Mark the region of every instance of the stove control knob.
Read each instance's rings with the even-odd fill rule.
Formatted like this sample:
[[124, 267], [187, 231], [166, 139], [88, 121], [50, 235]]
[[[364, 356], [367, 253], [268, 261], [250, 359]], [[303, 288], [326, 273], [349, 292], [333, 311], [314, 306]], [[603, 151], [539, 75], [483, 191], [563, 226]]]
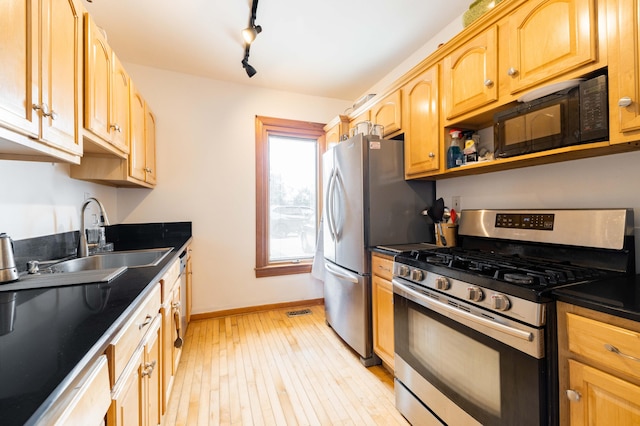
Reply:
[[491, 307], [494, 309], [501, 311], [507, 311], [511, 307], [509, 299], [504, 295], [500, 294], [493, 294], [491, 297]]
[[479, 302], [483, 300], [484, 299], [484, 295], [483, 290], [478, 287], [472, 286], [467, 288], [467, 293], [468, 291], [467, 298], [470, 300], [475, 302]]
[[444, 277], [438, 277], [435, 281], [435, 285], [436, 289], [441, 290], [448, 290], [450, 287], [450, 283], [448, 279]]
[[411, 278], [409, 278], [413, 281], [422, 281], [424, 278], [424, 272], [418, 269], [413, 269], [411, 272]]
[[410, 273], [409, 267], [405, 265], [400, 265], [398, 271], [398, 275], [402, 277], [408, 277]]

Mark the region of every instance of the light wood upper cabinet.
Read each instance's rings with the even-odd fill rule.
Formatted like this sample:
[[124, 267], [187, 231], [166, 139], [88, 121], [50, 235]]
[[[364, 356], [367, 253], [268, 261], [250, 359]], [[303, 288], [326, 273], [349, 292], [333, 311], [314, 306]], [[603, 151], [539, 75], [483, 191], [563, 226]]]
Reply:
[[35, 152], [16, 150], [17, 153], [37, 157], [38, 153], [65, 161], [77, 163], [82, 153], [82, 140], [80, 134], [82, 103], [81, 96], [82, 70], [82, 5], [73, 0], [48, 0], [36, 1], [7, 0], [0, 3], [0, 26], [3, 36], [3, 47], [0, 51], [0, 60], [3, 65], [0, 73], [0, 126], [15, 133], [1, 132], [2, 137]]
[[404, 100], [403, 116], [404, 140], [405, 178], [410, 179], [432, 174], [440, 170], [440, 135], [438, 78], [439, 70], [438, 65], [434, 65], [403, 86]]
[[402, 90], [397, 90], [380, 101], [371, 108], [370, 117], [373, 124], [379, 124], [384, 126], [384, 137], [395, 134], [402, 129]]
[[610, 139], [612, 143], [637, 141], [640, 137], [640, 70], [638, 66], [640, 59], [640, 8], [640, 2], [636, 0], [610, 0], [608, 4], [609, 16], [608, 34], [609, 46], [609, 83], [610, 109]]
[[131, 82], [130, 100], [131, 126], [130, 139], [131, 145], [129, 167], [129, 172], [131, 177], [151, 185], [155, 185], [156, 181], [155, 148], [155, 117], [144, 99]]
[[444, 58], [443, 63], [443, 76], [445, 115], [448, 120], [486, 105], [498, 99], [498, 49], [497, 26], [492, 26]]
[[500, 54], [508, 55], [503, 63], [504, 67], [502, 78], [508, 78], [510, 93], [516, 93], [580, 67], [597, 61], [598, 37], [595, 0], [536, 0], [524, 2], [508, 19], [508, 34], [509, 46], [500, 46]]
[[122, 65], [108, 44], [104, 35], [91, 18], [89, 14], [85, 14], [85, 112], [84, 128], [89, 132], [85, 134], [91, 143], [86, 146], [86, 152], [110, 153], [125, 158], [129, 151], [129, 77]]
[[40, 59], [37, 42], [39, 35], [37, 1], [28, 1], [13, 0], [0, 2], [0, 28], [2, 28], [2, 49], [0, 49], [0, 61], [3, 65], [0, 72], [0, 125], [19, 131], [34, 138], [39, 138], [39, 114], [32, 109], [32, 105], [38, 104], [40, 87], [38, 81]]
[[343, 140], [343, 137], [348, 137], [349, 129], [349, 120], [348, 116], [344, 115], [339, 115], [325, 125], [324, 129], [325, 133], [325, 141], [327, 149], [339, 143]]
[[155, 116], [146, 102], [145, 103], [145, 119], [144, 123], [145, 129], [145, 136], [144, 140], [145, 146], [145, 182], [151, 185], [155, 185], [157, 181], [156, 170], [156, 120]]

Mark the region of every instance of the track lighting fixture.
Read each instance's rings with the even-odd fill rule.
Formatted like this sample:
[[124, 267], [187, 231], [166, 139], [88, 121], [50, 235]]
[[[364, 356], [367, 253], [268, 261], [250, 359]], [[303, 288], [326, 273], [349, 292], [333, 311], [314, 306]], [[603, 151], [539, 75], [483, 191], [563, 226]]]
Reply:
[[243, 38], [246, 44], [250, 44], [254, 41], [256, 37], [262, 30], [261, 26], [255, 24], [258, 0], [253, 0], [252, 5], [249, 27], [243, 30], [242, 33]]
[[255, 26], [249, 27], [247, 28], [242, 31], [242, 35], [244, 39], [246, 44], [250, 44], [254, 41], [256, 37], [262, 30], [261, 26], [257, 25], [259, 26]]
[[248, 63], [249, 56], [250, 46], [248, 43], [245, 48], [245, 55], [243, 60], [242, 61], [242, 65], [245, 70], [246, 71], [249, 78], [253, 77], [257, 72], [254, 67], [253, 67], [249, 64]]
[[250, 50], [250, 45], [255, 39], [258, 34], [262, 32], [262, 27], [258, 25], [255, 25], [256, 15], [258, 0], [253, 0], [249, 25], [250, 26], [242, 31], [242, 35], [245, 42], [245, 53], [244, 57], [242, 61], [242, 65], [246, 72], [249, 78], [253, 77], [257, 72], [248, 62]]

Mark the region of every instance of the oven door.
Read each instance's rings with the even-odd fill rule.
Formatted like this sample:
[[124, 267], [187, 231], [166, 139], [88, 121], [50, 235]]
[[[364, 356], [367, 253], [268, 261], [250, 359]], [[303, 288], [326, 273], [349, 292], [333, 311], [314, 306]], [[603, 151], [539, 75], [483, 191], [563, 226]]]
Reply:
[[[546, 364], [541, 339], [545, 338], [543, 331], [503, 318], [489, 318], [495, 315], [488, 311], [486, 316], [479, 316], [474, 307], [461, 301], [421, 287], [399, 278], [393, 278], [394, 298], [395, 363], [396, 385], [396, 407], [414, 424], [425, 424], [425, 418], [436, 418], [445, 424], [520, 425], [539, 425], [547, 423], [546, 408]], [[513, 343], [524, 344], [531, 355], [513, 347]]]

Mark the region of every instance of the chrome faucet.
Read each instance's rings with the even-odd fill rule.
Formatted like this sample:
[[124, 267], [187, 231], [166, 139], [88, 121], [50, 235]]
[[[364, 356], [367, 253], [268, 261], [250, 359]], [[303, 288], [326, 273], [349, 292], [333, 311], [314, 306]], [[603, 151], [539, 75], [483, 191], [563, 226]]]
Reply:
[[93, 197], [88, 197], [84, 202], [81, 208], [80, 235], [78, 257], [87, 257], [89, 254], [89, 248], [86, 234], [85, 221], [85, 211], [87, 207], [91, 202], [95, 202], [99, 206], [100, 210], [101, 221], [104, 226], [108, 226], [109, 222], [105, 208], [99, 200]]

